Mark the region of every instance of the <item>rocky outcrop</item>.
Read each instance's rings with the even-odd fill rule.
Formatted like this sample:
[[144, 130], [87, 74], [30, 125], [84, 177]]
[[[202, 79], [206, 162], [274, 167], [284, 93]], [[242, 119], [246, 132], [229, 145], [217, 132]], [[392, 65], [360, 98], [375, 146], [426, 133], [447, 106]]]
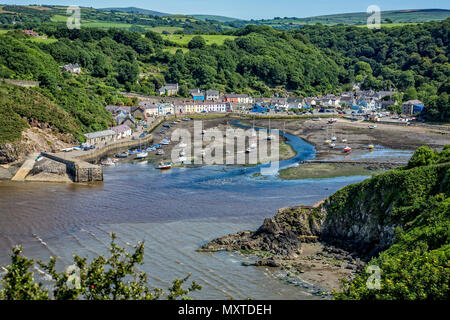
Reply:
[[15, 143], [8, 143], [0, 145], [0, 164], [5, 164], [17, 161], [26, 153], [26, 149], [23, 145]]
[[57, 150], [68, 147], [73, 141], [73, 137], [68, 134], [55, 133], [48, 124], [32, 121], [31, 123], [32, 127], [22, 132], [22, 137], [20, 141], [12, 143], [0, 143], [0, 164], [8, 164], [23, 161], [27, 155], [34, 152], [51, 151]]
[[[219, 251], [223, 250], [232, 251], [240, 251], [272, 257], [285, 257], [294, 258], [302, 252], [301, 244], [305, 242], [316, 242], [321, 231], [321, 226], [325, 217], [325, 213], [322, 207], [311, 207], [299, 206], [280, 209], [276, 215], [272, 218], [267, 218], [261, 227], [255, 231], [243, 231], [236, 234], [232, 234], [219, 238], [213, 240], [199, 249], [199, 251]], [[273, 259], [268, 259], [258, 263], [266, 265], [276, 265]]]

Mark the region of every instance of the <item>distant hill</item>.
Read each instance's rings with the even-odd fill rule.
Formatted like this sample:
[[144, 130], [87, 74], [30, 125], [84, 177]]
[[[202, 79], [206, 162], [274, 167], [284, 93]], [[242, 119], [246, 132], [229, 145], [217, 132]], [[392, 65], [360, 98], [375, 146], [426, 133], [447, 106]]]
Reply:
[[127, 7], [123, 8], [116, 7], [112, 8], [102, 8], [98, 10], [107, 11], [118, 11], [127, 13], [138, 14], [143, 14], [157, 16], [170, 16], [171, 14], [150, 10], [134, 7]]
[[192, 14], [194, 15], [189, 15], [197, 19], [205, 21], [208, 20], [213, 20], [221, 22], [227, 22], [240, 21], [241, 19], [234, 18], [217, 15], [212, 15], [196, 14]]
[[[354, 13], [350, 13], [316, 16], [304, 18], [288, 17], [281, 18], [277, 17], [273, 19], [267, 19], [252, 21], [250, 22], [259, 25], [268, 25], [277, 28], [290, 29], [300, 27], [307, 24], [316, 24], [335, 25], [339, 24], [350, 25], [357, 25], [366, 24], [369, 15], [365, 12], [358, 12]], [[410, 10], [381, 11], [381, 19], [383, 23], [387, 24], [387, 22], [395, 24], [410, 23], [419, 23], [433, 21], [439, 21], [447, 19], [450, 15], [450, 10], [442, 9], [414, 9]], [[250, 23], [247, 20], [246, 23]]]

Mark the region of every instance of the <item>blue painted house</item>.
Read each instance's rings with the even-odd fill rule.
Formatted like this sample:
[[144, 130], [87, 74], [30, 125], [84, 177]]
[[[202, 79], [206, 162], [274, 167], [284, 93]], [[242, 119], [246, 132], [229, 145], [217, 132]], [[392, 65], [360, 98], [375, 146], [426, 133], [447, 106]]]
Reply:
[[193, 92], [195, 93], [191, 93], [192, 97], [194, 101], [205, 101], [205, 96], [203, 92]]

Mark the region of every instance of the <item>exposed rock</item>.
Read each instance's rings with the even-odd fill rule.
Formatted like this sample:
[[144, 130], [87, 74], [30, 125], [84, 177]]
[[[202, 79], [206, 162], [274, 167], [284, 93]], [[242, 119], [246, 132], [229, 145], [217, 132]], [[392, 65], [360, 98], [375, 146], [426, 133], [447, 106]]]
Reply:
[[[212, 240], [211, 242], [201, 247], [198, 251], [218, 251], [222, 250], [233, 251], [241, 251], [251, 253], [263, 253], [276, 256], [289, 257], [294, 257], [301, 254], [301, 242], [316, 242], [321, 229], [321, 225], [325, 216], [321, 207], [317, 208], [300, 206], [280, 209], [274, 218], [267, 218], [259, 229], [253, 232], [249, 231], [245, 231]], [[263, 263], [276, 264], [272, 261], [266, 261]]]

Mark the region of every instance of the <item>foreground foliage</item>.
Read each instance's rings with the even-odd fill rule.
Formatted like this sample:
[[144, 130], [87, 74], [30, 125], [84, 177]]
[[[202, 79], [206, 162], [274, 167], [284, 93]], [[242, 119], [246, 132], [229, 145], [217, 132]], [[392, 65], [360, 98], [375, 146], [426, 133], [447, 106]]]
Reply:
[[[113, 233], [109, 251], [110, 257], [101, 256], [94, 258], [89, 264], [86, 257], [80, 257], [74, 254], [74, 264], [62, 272], [56, 272], [56, 258], [52, 257], [48, 263], [33, 260], [22, 256], [22, 247], [13, 248], [11, 265], [7, 267], [7, 271], [1, 282], [3, 288], [0, 292], [0, 300], [46, 300], [50, 299], [61, 300], [73, 300], [77, 299], [90, 300], [155, 300], [165, 297], [170, 300], [180, 299], [187, 300], [190, 292], [202, 289], [194, 280], [188, 289], [182, 286], [188, 281], [189, 276], [182, 279], [175, 279], [166, 294], [161, 288], [150, 288], [147, 284], [147, 273], [139, 271], [138, 266], [143, 264], [144, 254], [144, 243], [140, 242], [134, 248], [134, 252], [130, 253], [116, 244], [116, 237]], [[32, 269], [36, 269], [36, 264], [46, 271], [48, 280], [51, 284], [49, 287], [35, 281]]]

